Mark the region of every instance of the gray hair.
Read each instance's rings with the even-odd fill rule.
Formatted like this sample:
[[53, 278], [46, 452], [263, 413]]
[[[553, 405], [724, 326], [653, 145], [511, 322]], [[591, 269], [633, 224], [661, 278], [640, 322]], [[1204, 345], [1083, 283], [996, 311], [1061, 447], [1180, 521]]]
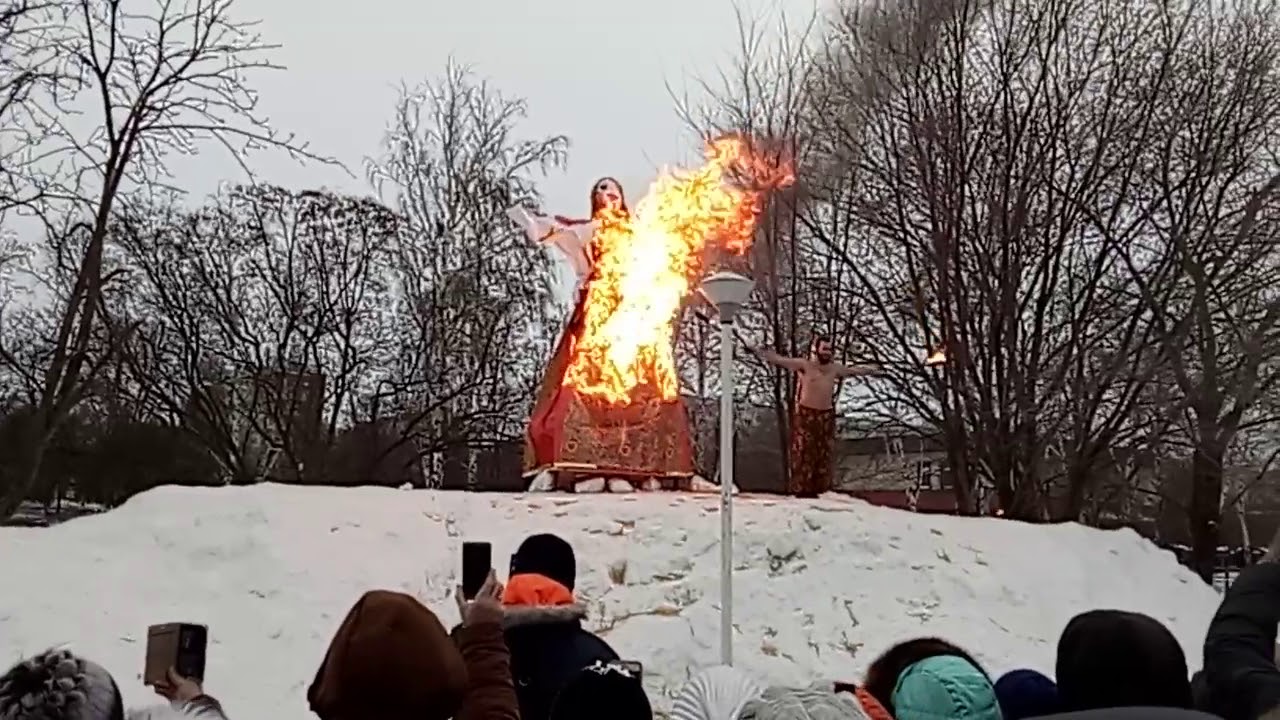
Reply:
[[119, 716], [122, 702], [114, 680], [104, 668], [65, 649], [53, 649], [18, 663], [0, 677], [0, 720], [113, 720]]

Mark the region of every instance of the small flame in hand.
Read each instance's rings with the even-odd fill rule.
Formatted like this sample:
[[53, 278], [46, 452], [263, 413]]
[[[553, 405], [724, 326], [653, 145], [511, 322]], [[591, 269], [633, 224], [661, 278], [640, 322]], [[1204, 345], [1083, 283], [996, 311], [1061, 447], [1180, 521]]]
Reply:
[[932, 367], [944, 364], [947, 359], [945, 351], [943, 349], [939, 349], [930, 354], [925, 360], [924, 365]]

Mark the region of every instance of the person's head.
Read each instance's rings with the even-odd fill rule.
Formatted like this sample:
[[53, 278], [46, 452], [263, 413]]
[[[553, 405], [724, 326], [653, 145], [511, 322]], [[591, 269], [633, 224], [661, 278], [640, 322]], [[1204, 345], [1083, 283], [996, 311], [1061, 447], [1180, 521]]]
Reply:
[[773, 687], [768, 689], [758, 698], [748, 701], [737, 716], [737, 720], [866, 720], [868, 716], [853, 696], [847, 693], [839, 693], [827, 688], [791, 688]]
[[603, 210], [613, 212], [629, 212], [620, 182], [611, 177], [603, 177], [596, 181], [593, 187], [591, 195], [591, 211], [593, 217]]
[[1077, 615], [1067, 625], [1058, 642], [1055, 675], [1064, 712], [1127, 707], [1158, 707], [1190, 709], [1194, 703], [1185, 655], [1179, 643], [1163, 624], [1143, 614], [1114, 610], [1094, 610]]
[[924, 660], [935, 657], [950, 656], [961, 658], [981, 673], [981, 668], [977, 661], [964, 650], [947, 641], [933, 637], [913, 639], [899, 643], [885, 651], [871, 664], [866, 672], [863, 687], [892, 714], [897, 717], [893, 705], [894, 693], [900, 679], [908, 669]]
[[937, 655], [917, 662], [907, 667], [899, 676], [887, 708], [896, 720], [934, 720], [939, 717], [953, 720], [1001, 720], [1001, 711], [992, 683], [984, 671], [972, 660], [956, 655]]
[[811, 359], [824, 364], [832, 362], [834, 355], [834, 350], [830, 338], [824, 335], [817, 335], [812, 339], [810, 349]]
[[510, 576], [529, 574], [540, 575], [556, 582], [571, 592], [575, 589], [576, 579], [576, 559], [572, 546], [565, 540], [553, 534], [546, 533], [529, 536], [521, 544], [511, 559]]
[[1052, 715], [1060, 712], [1061, 706], [1055, 681], [1032, 669], [1017, 669], [1009, 672], [1000, 677], [994, 684], [995, 693], [1001, 709], [1003, 720], [1022, 720]]
[[613, 720], [653, 720], [652, 708], [640, 679], [618, 663], [598, 662], [584, 669], [561, 689], [554, 702], [548, 720], [599, 720], [604, 717]]
[[697, 708], [696, 712], [675, 713], [675, 717], [685, 720], [715, 720], [719, 718], [739, 718], [744, 706], [750, 701], [760, 697], [766, 690], [765, 685], [752, 676], [739, 669], [728, 666], [721, 665], [708, 668], [692, 676], [676, 695], [673, 701], [673, 707], [687, 710]]
[[9, 720], [124, 720], [124, 711], [122, 697], [111, 675], [104, 668], [65, 649], [52, 649], [17, 663], [0, 677], [0, 717]]
[[321, 720], [350, 720], [363, 717], [377, 717], [384, 720], [448, 720], [458, 711], [468, 684], [466, 665], [455, 644], [437, 617], [414, 598], [403, 593], [378, 590], [365, 593], [351, 609], [337, 631], [307, 693], [311, 710]]

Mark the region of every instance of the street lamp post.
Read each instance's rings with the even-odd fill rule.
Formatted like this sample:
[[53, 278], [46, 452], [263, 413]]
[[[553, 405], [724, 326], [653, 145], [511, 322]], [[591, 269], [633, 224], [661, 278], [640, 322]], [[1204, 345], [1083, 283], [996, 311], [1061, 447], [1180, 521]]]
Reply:
[[733, 451], [734, 447], [734, 418], [733, 327], [736, 317], [753, 290], [753, 282], [748, 278], [732, 272], [720, 271], [705, 277], [699, 291], [717, 310], [720, 320], [720, 365], [721, 387], [720, 419], [721, 563], [721, 661], [726, 666], [732, 666], [732, 538], [733, 534], [732, 511], [732, 492], [734, 485]]

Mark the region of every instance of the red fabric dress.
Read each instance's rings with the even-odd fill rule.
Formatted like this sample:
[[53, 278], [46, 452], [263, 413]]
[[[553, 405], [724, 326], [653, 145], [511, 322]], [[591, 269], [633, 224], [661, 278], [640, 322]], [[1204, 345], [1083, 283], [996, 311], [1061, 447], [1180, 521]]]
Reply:
[[582, 395], [563, 383], [584, 327], [586, 303], [598, 252], [592, 240], [594, 222], [533, 215], [524, 210], [522, 216], [514, 216], [538, 242], [556, 245], [577, 269], [580, 287], [573, 310], [548, 365], [537, 394], [526, 431], [523, 464], [526, 475], [548, 468], [570, 469], [583, 466], [583, 472], [634, 478], [686, 476], [693, 475], [693, 453], [688, 421], [683, 401], [662, 399], [655, 393], [639, 389], [628, 405], [613, 405], [601, 399]]

